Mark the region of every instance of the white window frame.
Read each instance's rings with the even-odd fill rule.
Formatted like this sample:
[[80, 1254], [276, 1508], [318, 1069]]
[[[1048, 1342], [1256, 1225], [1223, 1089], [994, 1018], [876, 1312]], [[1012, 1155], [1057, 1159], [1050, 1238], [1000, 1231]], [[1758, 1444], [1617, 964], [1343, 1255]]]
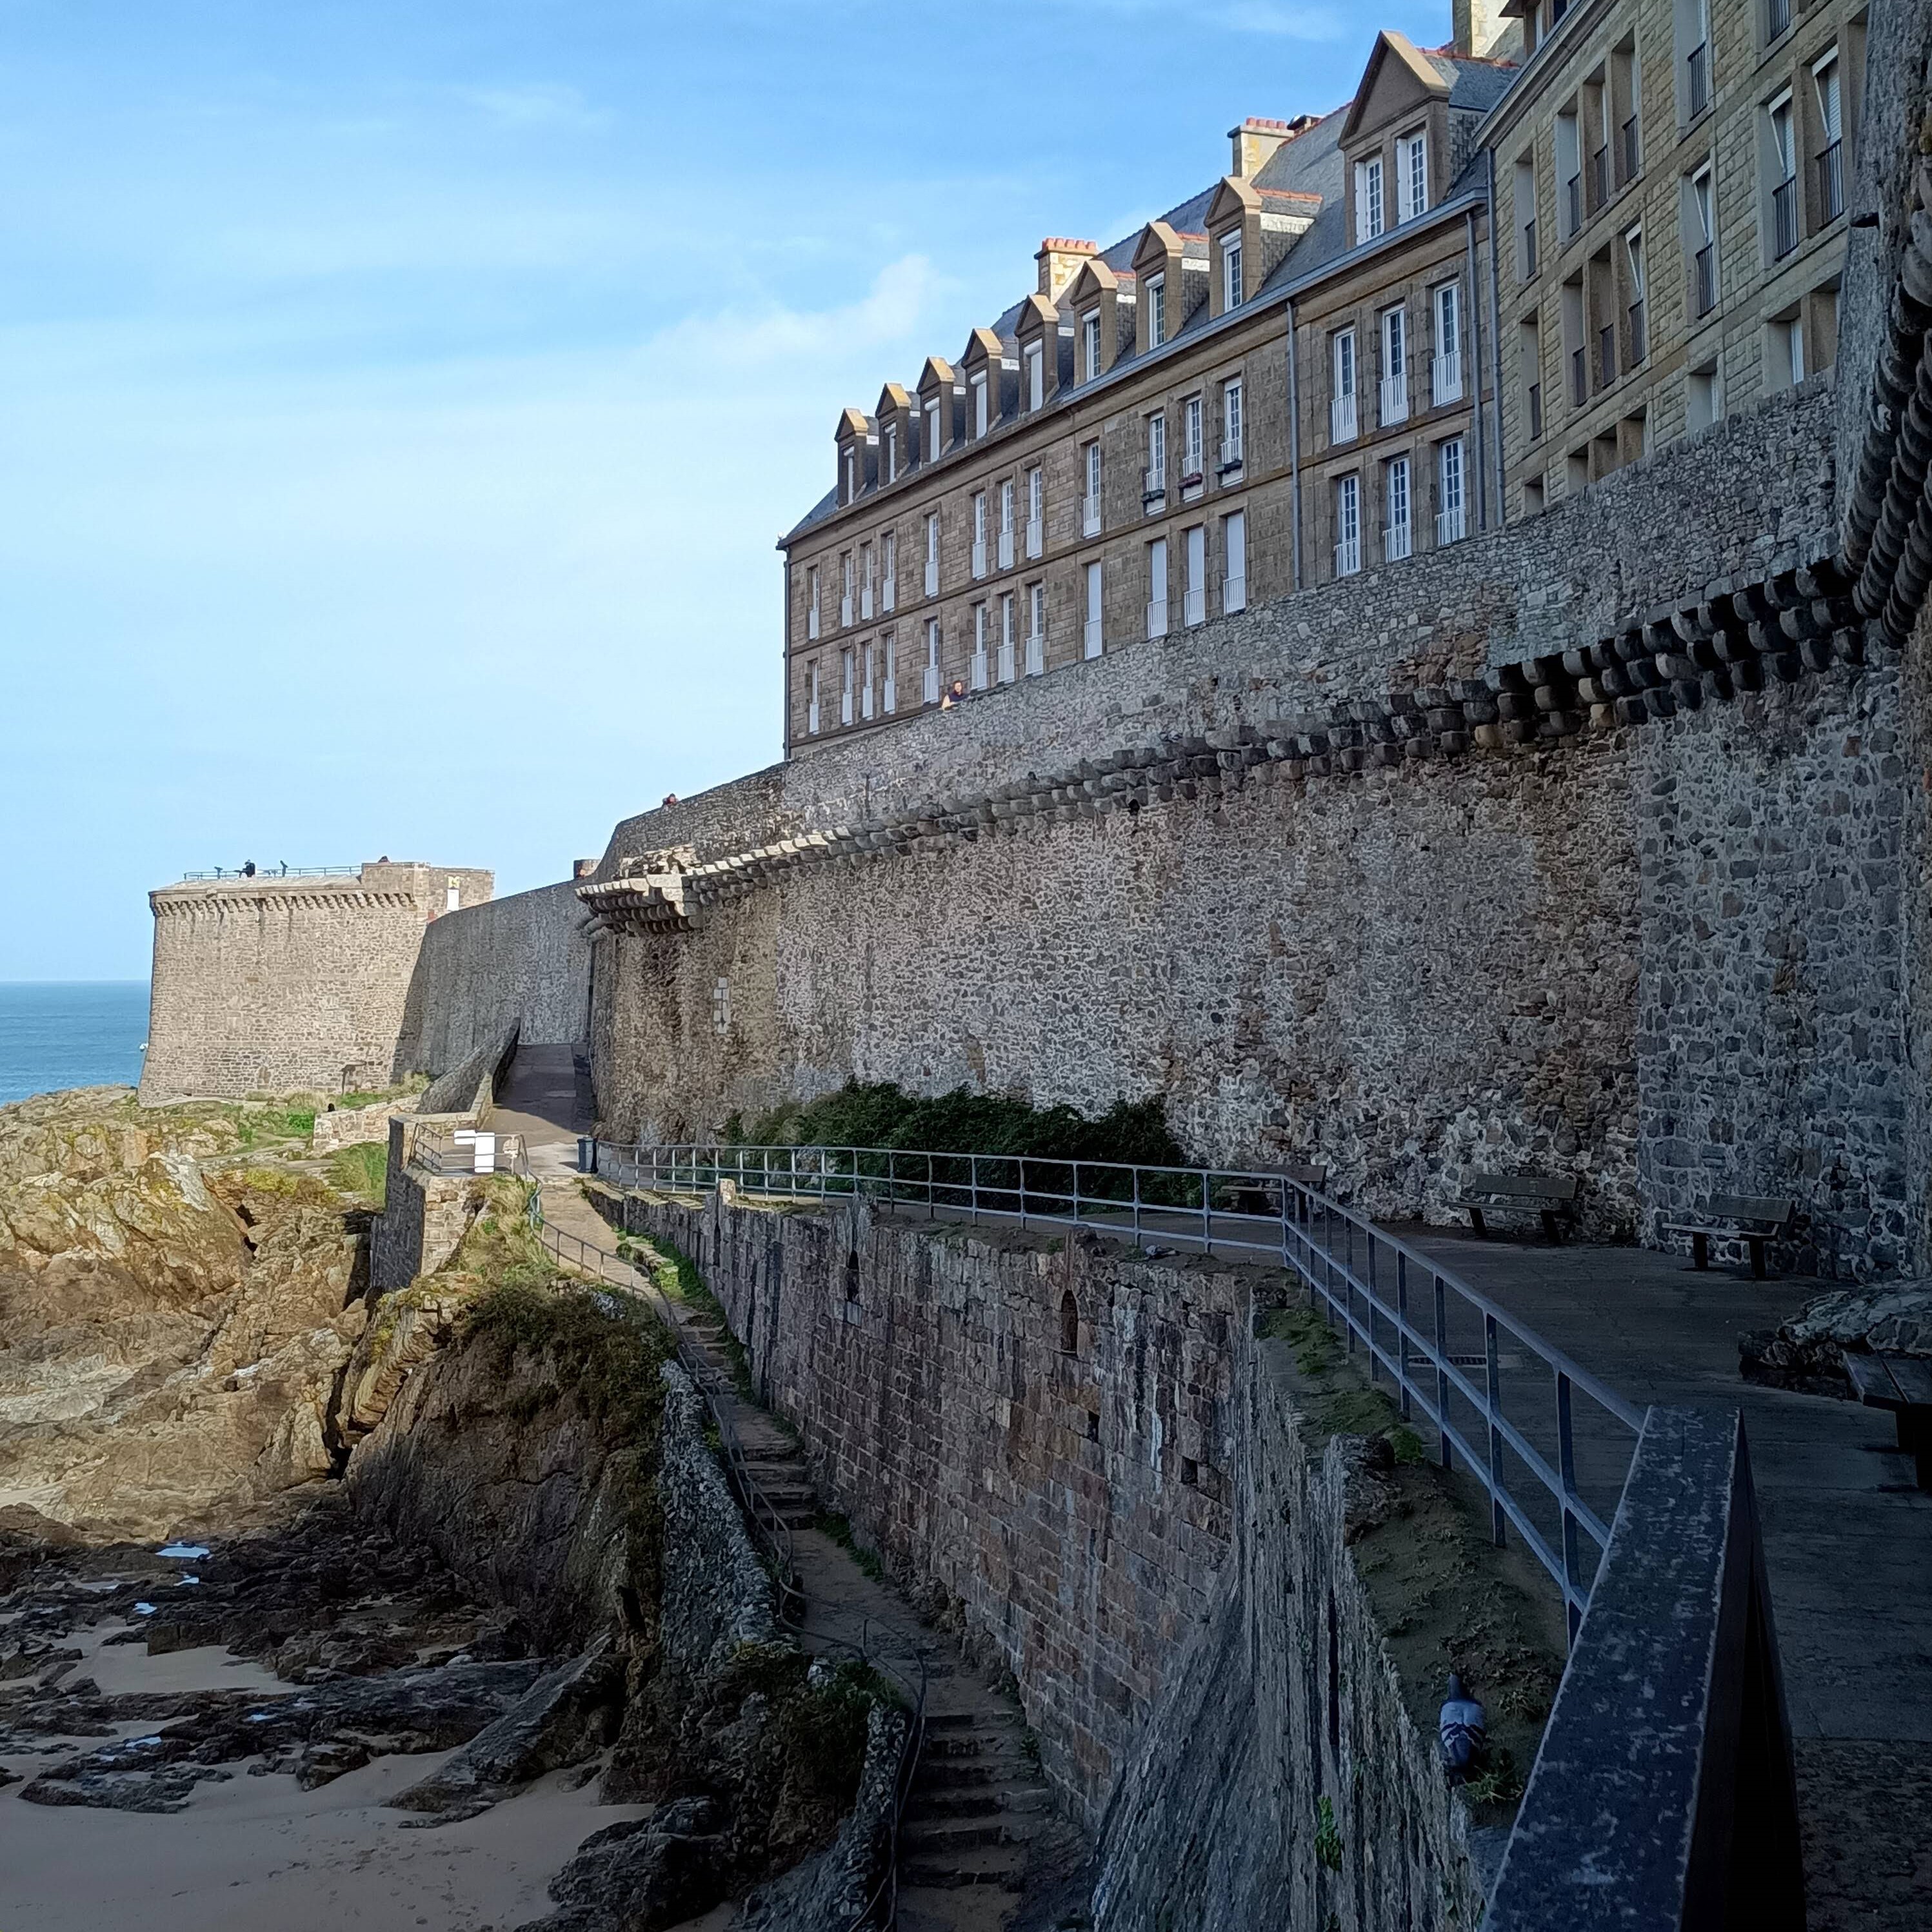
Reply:
[[1240, 306], [1244, 298], [1243, 236], [1238, 226], [1226, 232], [1221, 238], [1223, 311], [1230, 311]]
[[1102, 500], [1101, 496], [1102, 461], [1100, 442], [1096, 438], [1084, 446], [1083, 459], [1082, 535], [1090, 537], [1100, 534], [1102, 526]]
[[970, 574], [974, 581], [982, 580], [988, 574], [986, 494], [982, 489], [973, 494], [971, 499], [972, 534], [970, 556]]
[[927, 427], [927, 447], [923, 454], [925, 461], [929, 464], [937, 460], [942, 453], [940, 440], [941, 405], [939, 398], [934, 398], [926, 404], [925, 414]]
[[1461, 436], [1448, 438], [1437, 446], [1436, 460], [1438, 496], [1436, 542], [1439, 548], [1462, 540], [1468, 533], [1467, 504], [1468, 476], [1466, 445]]
[[1378, 319], [1382, 372], [1378, 391], [1378, 422], [1386, 426], [1407, 420], [1410, 410], [1407, 386], [1408, 344], [1406, 304], [1398, 304], [1382, 311]]
[[1460, 400], [1465, 394], [1460, 282], [1453, 280], [1439, 285], [1431, 292], [1435, 334], [1434, 354], [1432, 362], [1432, 400], [1438, 407]]
[[988, 626], [987, 604], [983, 601], [974, 605], [974, 650], [969, 664], [969, 687], [974, 692], [983, 692], [989, 687]]
[[940, 660], [942, 635], [940, 620], [937, 616], [927, 619], [926, 632], [926, 658], [922, 670], [922, 700], [928, 704], [938, 704], [940, 698]]
[[1081, 338], [1084, 382], [1096, 380], [1100, 374], [1102, 346], [1100, 311], [1096, 308], [1087, 311], [1081, 318]]
[[975, 439], [982, 439], [988, 434], [990, 424], [988, 372], [983, 370], [975, 373], [970, 378], [969, 388], [971, 398]]
[[841, 627], [849, 627], [854, 621], [855, 592], [854, 559], [849, 550], [842, 554], [842, 581], [840, 610]]
[[1163, 536], [1152, 540], [1147, 546], [1148, 596], [1147, 604], [1145, 635], [1150, 640], [1161, 638], [1167, 634], [1168, 597], [1167, 539]]
[[1412, 472], [1410, 459], [1406, 454], [1391, 458], [1384, 466], [1384, 560], [1395, 561], [1408, 557], [1413, 552]]
[[1016, 679], [1015, 604], [1015, 594], [1010, 591], [1002, 592], [1000, 601], [1000, 622], [998, 644], [998, 678], [1000, 683], [1012, 683]]
[[1184, 568], [1184, 625], [1192, 627], [1204, 622], [1206, 616], [1206, 553], [1204, 525], [1196, 524], [1183, 532]]
[[1016, 485], [1012, 478], [1003, 478], [999, 485], [999, 520], [998, 531], [998, 566], [1002, 570], [1012, 568], [1014, 562], [1016, 530]]
[[1426, 129], [1424, 128], [1398, 137], [1396, 145], [1398, 199], [1397, 224], [1414, 220], [1426, 212], [1429, 206]]
[[860, 714], [862, 721], [868, 722], [874, 717], [874, 698], [875, 644], [873, 640], [867, 640], [862, 646]]
[[[1151, 413], [1146, 419], [1146, 466], [1144, 478], [1144, 497], [1164, 500], [1166, 490], [1166, 416], [1164, 410]], [[1154, 502], [1145, 506], [1150, 512], [1158, 512], [1161, 503]]]
[[896, 602], [896, 532], [890, 530], [882, 533], [880, 542], [881, 566], [880, 590], [880, 607], [883, 612], [891, 613], [895, 610]]
[[1042, 555], [1044, 540], [1044, 466], [1036, 465], [1027, 472], [1028, 513], [1025, 535], [1026, 555], [1031, 560]]
[[1026, 346], [1025, 357], [1029, 410], [1037, 411], [1044, 406], [1044, 362], [1042, 343], [1034, 341]]
[[1222, 383], [1222, 434], [1220, 454], [1222, 472], [1244, 469], [1245, 463], [1245, 431], [1244, 380], [1240, 376], [1226, 379]]
[[1204, 467], [1204, 400], [1198, 392], [1183, 400], [1183, 442], [1180, 472], [1183, 490], [1200, 486]]
[[1097, 658], [1102, 655], [1104, 612], [1103, 562], [1096, 559], [1084, 564], [1084, 593], [1083, 629], [1083, 656], [1087, 659]]
[[940, 536], [940, 513], [936, 510], [928, 512], [925, 520], [926, 549], [924, 560], [924, 590], [927, 597], [936, 596], [939, 592]]
[[883, 633], [880, 640], [883, 660], [882, 710], [886, 715], [895, 713], [896, 710], [896, 632], [889, 630]]
[[1166, 343], [1165, 273], [1156, 273], [1148, 278], [1145, 292], [1149, 321], [1148, 340], [1150, 350], [1160, 348]]
[[1043, 580], [1036, 580], [1028, 586], [1028, 620], [1025, 643], [1025, 670], [1028, 676], [1042, 675], [1044, 668], [1044, 650], [1046, 625], [1046, 587]]
[[1356, 194], [1356, 241], [1358, 246], [1378, 238], [1385, 230], [1386, 223], [1383, 158], [1378, 154], [1357, 163], [1355, 172]]
[[808, 662], [807, 668], [807, 730], [808, 735], [818, 735], [820, 728], [820, 671], [819, 660], [814, 658]]
[[1330, 442], [1336, 446], [1353, 441], [1359, 433], [1358, 406], [1359, 367], [1356, 330], [1352, 326], [1337, 331], [1331, 338], [1330, 369], [1331, 386]]
[[808, 568], [807, 574], [806, 633], [808, 640], [817, 640], [820, 634], [820, 579], [819, 566], [814, 565]]
[[1336, 479], [1335, 486], [1336, 528], [1336, 540], [1334, 548], [1334, 574], [1339, 578], [1358, 574], [1361, 567], [1360, 539], [1360, 494], [1359, 476], [1352, 473]]
[[848, 727], [854, 722], [855, 679], [855, 651], [854, 646], [849, 645], [842, 647], [841, 724]]
[[1222, 590], [1222, 608], [1224, 614], [1234, 614], [1246, 609], [1247, 603], [1246, 512], [1236, 510], [1223, 518], [1223, 551], [1224, 568]]

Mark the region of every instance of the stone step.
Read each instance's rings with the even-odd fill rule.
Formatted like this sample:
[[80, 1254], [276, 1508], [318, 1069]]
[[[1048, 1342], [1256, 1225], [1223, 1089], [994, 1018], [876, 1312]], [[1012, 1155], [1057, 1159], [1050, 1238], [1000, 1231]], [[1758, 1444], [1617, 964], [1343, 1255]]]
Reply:
[[1028, 1856], [1028, 1848], [1014, 1844], [976, 1846], [953, 1854], [914, 1855], [908, 1847], [902, 1849], [899, 1876], [902, 1900], [907, 1891], [923, 1888], [946, 1890], [968, 1887], [984, 1887], [1016, 1894], [1021, 1891]]
[[962, 1852], [985, 1848], [1024, 1848], [1039, 1832], [1041, 1821], [1032, 1816], [1001, 1813], [979, 1819], [907, 1820], [902, 1827], [900, 1841], [902, 1858], [928, 1859], [944, 1853]]
[[1040, 1812], [1049, 1808], [1052, 1795], [1044, 1783], [1030, 1784], [1000, 1784], [990, 1780], [984, 1784], [946, 1786], [916, 1787], [907, 1807], [906, 1821], [908, 1824], [928, 1820], [1016, 1816]]
[[987, 1886], [963, 1888], [915, 1888], [902, 1882], [897, 1894], [895, 1932], [1004, 1932], [1016, 1910], [1011, 1892]]
[[969, 1763], [983, 1766], [997, 1763], [1019, 1763], [1028, 1761], [1022, 1738], [1019, 1732], [988, 1730], [947, 1730], [936, 1729], [928, 1718], [921, 1763]]

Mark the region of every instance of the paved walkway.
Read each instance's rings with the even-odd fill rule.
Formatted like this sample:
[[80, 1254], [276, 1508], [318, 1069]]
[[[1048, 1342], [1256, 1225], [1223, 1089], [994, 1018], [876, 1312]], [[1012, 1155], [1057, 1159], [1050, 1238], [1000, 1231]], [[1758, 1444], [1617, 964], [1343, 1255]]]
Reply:
[[592, 1130], [587, 1082], [577, 1072], [574, 1048], [567, 1045], [519, 1046], [494, 1106], [489, 1124], [500, 1134], [521, 1134], [533, 1173], [540, 1181], [552, 1181], [576, 1171], [576, 1135]]

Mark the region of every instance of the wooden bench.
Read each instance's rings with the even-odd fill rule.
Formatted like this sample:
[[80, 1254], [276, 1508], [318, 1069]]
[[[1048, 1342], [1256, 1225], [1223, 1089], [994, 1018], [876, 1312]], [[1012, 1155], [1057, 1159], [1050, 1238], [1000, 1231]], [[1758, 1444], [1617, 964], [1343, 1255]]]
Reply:
[[1686, 1222], [1666, 1224], [1666, 1232], [1690, 1235], [1694, 1266], [1700, 1270], [1709, 1266], [1709, 1244], [1712, 1238], [1742, 1240], [1748, 1246], [1754, 1278], [1766, 1279], [1766, 1249], [1770, 1241], [1787, 1232], [1796, 1212], [1796, 1202], [1790, 1198], [1714, 1196]]
[[[1264, 1180], [1257, 1185], [1236, 1186], [1230, 1190], [1231, 1212], [1244, 1215], [1279, 1216], [1282, 1210], [1282, 1189], [1279, 1183]], [[1294, 1186], [1319, 1194], [1325, 1190], [1328, 1172], [1327, 1165], [1289, 1165], [1281, 1170]], [[1300, 1197], [1297, 1196], [1298, 1216]]]
[[1932, 1364], [1918, 1357], [1847, 1351], [1843, 1355], [1847, 1373], [1863, 1404], [1895, 1412], [1898, 1448], [1915, 1457], [1916, 1484], [1921, 1490], [1932, 1490]]
[[1579, 1182], [1575, 1175], [1548, 1176], [1527, 1174], [1478, 1174], [1467, 1180], [1462, 1196], [1450, 1204], [1469, 1213], [1474, 1232], [1479, 1237], [1487, 1236], [1486, 1216], [1496, 1213], [1538, 1216], [1552, 1244], [1561, 1243], [1562, 1224], [1575, 1222]]

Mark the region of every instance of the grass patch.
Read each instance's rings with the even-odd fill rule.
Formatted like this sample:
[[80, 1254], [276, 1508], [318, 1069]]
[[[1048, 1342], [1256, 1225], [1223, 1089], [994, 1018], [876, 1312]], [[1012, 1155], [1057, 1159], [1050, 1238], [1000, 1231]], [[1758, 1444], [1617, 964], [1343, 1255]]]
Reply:
[[513, 1177], [498, 1174], [481, 1183], [484, 1204], [447, 1264], [447, 1271], [473, 1274], [490, 1286], [516, 1286], [540, 1288], [571, 1283], [571, 1279], [562, 1274], [528, 1220], [528, 1205], [533, 1188]]
[[291, 1104], [237, 1108], [232, 1112], [238, 1136], [238, 1145], [244, 1151], [293, 1140], [309, 1138], [313, 1135], [316, 1109], [312, 1102], [296, 1102]]
[[328, 1159], [326, 1170], [330, 1184], [345, 1194], [354, 1196], [379, 1210], [386, 1205], [388, 1148], [386, 1142], [370, 1142], [348, 1146], [334, 1151]]
[[734, 1388], [742, 1400], [754, 1403], [758, 1400], [747, 1352], [733, 1334], [722, 1306], [706, 1286], [694, 1264], [671, 1243], [656, 1236], [647, 1240], [620, 1232], [615, 1239], [618, 1258], [648, 1272], [662, 1294], [718, 1327]]
[[876, 1552], [857, 1543], [848, 1516], [841, 1513], [822, 1510], [814, 1517], [814, 1526], [845, 1551], [867, 1576], [875, 1582], [884, 1580], [884, 1564]]
[[1186, 1153], [1171, 1134], [1159, 1101], [1118, 1102], [1104, 1114], [1093, 1119], [1064, 1106], [1042, 1110], [1009, 1097], [973, 1093], [964, 1087], [936, 1099], [913, 1096], [896, 1084], [853, 1082], [810, 1103], [790, 1101], [750, 1120], [736, 1112], [724, 1124], [727, 1141], [753, 1145], [822, 1145], [906, 1149], [1171, 1166], [1186, 1165]]

